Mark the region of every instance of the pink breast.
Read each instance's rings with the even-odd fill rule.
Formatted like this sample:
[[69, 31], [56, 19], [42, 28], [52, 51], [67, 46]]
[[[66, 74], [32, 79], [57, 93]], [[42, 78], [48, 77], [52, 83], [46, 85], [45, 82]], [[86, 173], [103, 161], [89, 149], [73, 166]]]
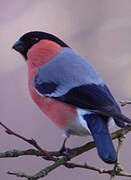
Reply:
[[33, 69], [32, 71], [28, 71], [28, 81], [29, 91], [31, 96], [34, 101], [38, 106], [41, 110], [43, 112], [59, 127], [62, 128], [64, 128], [68, 122], [69, 121], [73, 121], [76, 117], [77, 114], [75, 108], [74, 108], [71, 106], [61, 102], [57, 101], [54, 99], [42, 96], [39, 95], [36, 91], [33, 84], [33, 80], [35, 76], [36, 72], [37, 74], [37, 69]]
[[59, 54], [62, 48], [62, 47], [55, 43], [55, 42], [47, 40], [41, 40], [41, 41], [32, 47], [29, 51], [27, 55], [28, 57], [27, 63], [28, 67], [28, 84], [30, 93], [32, 98], [37, 105], [38, 105], [42, 112], [44, 112], [55, 124], [61, 128], [64, 128], [68, 121], [72, 121], [75, 119], [76, 115], [76, 113], [75, 108], [74, 108], [71, 106], [55, 100], [50, 98], [41, 96], [35, 91], [34, 84], [34, 78], [37, 73], [37, 69], [42, 65], [43, 65], [52, 59], [57, 55]]
[[69, 105], [63, 103], [47, 97], [43, 97], [38, 94], [37, 93], [34, 89], [30, 91], [32, 98], [37, 105], [38, 105], [42, 112], [44, 112], [55, 124], [61, 128], [64, 128], [68, 122], [69, 121], [70, 121], [74, 120], [76, 116], [76, 112], [74, 108]]

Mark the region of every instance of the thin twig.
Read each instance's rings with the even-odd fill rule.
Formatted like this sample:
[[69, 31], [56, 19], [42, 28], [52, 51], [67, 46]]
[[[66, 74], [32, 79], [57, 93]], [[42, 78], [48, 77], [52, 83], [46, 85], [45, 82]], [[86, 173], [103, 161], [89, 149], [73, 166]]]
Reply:
[[[26, 155], [30, 155], [43, 156], [43, 153], [34, 149], [30, 149], [22, 151], [16, 150], [12, 150], [1, 153], [0, 154], [0, 158], [11, 157], [16, 157]], [[94, 148], [95, 148], [95, 146], [94, 142], [89, 142], [84, 145], [80, 147], [75, 147], [77, 148], [70, 149], [70, 151], [74, 152], [78, 151], [82, 153], [81, 154]], [[123, 129], [120, 129], [116, 131], [111, 134], [111, 137], [113, 140], [122, 136], [123, 136]], [[52, 156], [56, 156], [57, 157], [61, 156], [61, 153], [57, 151], [52, 152], [48, 152], [48, 151], [46, 152]], [[131, 131], [131, 126], [127, 125], [124, 130], [126, 134], [127, 133], [130, 131]]]
[[[112, 171], [114, 170], [100, 169], [99, 168], [92, 166], [86, 164], [86, 163], [83, 165], [74, 163], [70, 163], [68, 162], [64, 165], [68, 168], [80, 168], [92, 170], [97, 172], [101, 174], [112, 174]], [[131, 174], [122, 172], [120, 172], [116, 174], [116, 176], [120, 176], [131, 177]]]
[[97, 172], [101, 174], [104, 173], [110, 173], [110, 170], [101, 169], [93, 166], [87, 165], [87, 163], [86, 163], [83, 165], [74, 163], [70, 163], [68, 162], [63, 165], [68, 168], [73, 168], [71, 169], [75, 168], [79, 168], [92, 170]]
[[[15, 176], [23, 178], [22, 177], [29, 179], [30, 180], [31, 180], [31, 176], [29, 176], [23, 172], [14, 172], [8, 171], [7, 174], [11, 175], [15, 175]], [[38, 180], [36, 179], [34, 179], [34, 180]], [[32, 179], [32, 180], [33, 180], [33, 179]]]
[[[36, 174], [31, 176], [27, 175], [24, 174], [25, 175], [24, 177], [27, 177], [28, 180], [37, 180], [43, 177], [47, 176], [48, 173], [60, 166], [63, 165], [67, 167], [69, 167], [70, 166], [68, 162], [67, 162], [69, 159], [65, 156], [58, 160], [59, 161], [54, 162], [54, 164], [47, 167], [41, 170], [37, 173]], [[94, 142], [90, 142], [80, 147], [74, 148], [70, 150], [70, 161], [73, 158], [85, 152], [94, 148], [95, 146]], [[114, 173], [114, 170], [103, 170], [90, 166], [86, 165], [86, 167], [84, 164], [83, 168], [90, 169], [96, 171], [100, 173], [106, 173], [112, 175], [110, 174]], [[121, 130], [118, 130], [111, 135], [112, 139], [115, 139], [121, 136], [122, 134], [123, 136], [123, 129], [119, 129]], [[121, 172], [115, 175], [118, 176], [123, 176], [125, 175], [127, 177], [131, 177], [131, 174], [121, 173]], [[127, 132], [131, 131], [131, 126], [126, 126], [125, 131], [125, 133], [129, 133]], [[19, 172], [14, 174], [11, 172], [13, 175], [17, 175], [16, 174], [20, 176]], [[77, 167], [82, 168], [82, 165], [76, 165]], [[111, 176], [112, 180], [113, 180], [113, 178], [115, 177]], [[72, 165], [71, 163], [71, 166], [75, 166], [74, 164]], [[23, 176], [23, 174], [22, 173], [22, 178]]]
[[[37, 180], [48, 175], [48, 173], [60, 166], [63, 165], [68, 168], [80, 168], [92, 170], [97, 172], [101, 174], [109, 174], [109, 175], [113, 174], [113, 171], [114, 170], [109, 170], [101, 169], [91, 166], [90, 166], [86, 164], [83, 165], [72, 163], [65, 162], [68, 161], [67, 157], [64, 157], [62, 158], [53, 164], [41, 170], [35, 174], [31, 176], [32, 175], [28, 175], [23, 172], [8, 172], [8, 174], [17, 176], [18, 177], [24, 177], [28, 179], [29, 180]], [[115, 176], [118, 176], [131, 177], [131, 174], [122, 172], [119, 172], [119, 173], [114, 176], [114, 175], [111, 176], [110, 180], [113, 180]]]
[[125, 101], [120, 101], [121, 106], [124, 106], [128, 104], [131, 104], [131, 100], [127, 100]]
[[8, 171], [7, 173], [11, 175], [15, 175], [19, 177], [25, 177], [29, 180], [37, 180], [48, 175], [48, 173], [52, 171], [58, 167], [62, 165], [69, 160], [68, 159], [65, 155], [64, 157], [63, 157], [60, 159], [56, 161], [51, 165], [45, 168], [40, 170], [40, 171], [33, 175], [28, 175], [23, 172], [12, 172]]
[[131, 131], [131, 125], [127, 125], [125, 128], [121, 129], [118, 130], [112, 133], [111, 132], [111, 136], [112, 140], [113, 140], [122, 136], [123, 136], [123, 131], [125, 135], [129, 132]]
[[43, 153], [44, 158], [47, 160], [53, 160], [53, 161], [57, 160], [57, 159], [49, 155], [46, 150], [45, 150], [39, 146], [37, 142], [33, 139], [28, 139], [22, 136], [17, 133], [16, 133], [10, 129], [5, 125], [1, 122], [0, 121], [0, 125], [7, 130], [5, 132], [10, 135], [13, 135], [19, 138], [20, 139], [21, 139], [30, 144], [40, 151], [42, 153]]
[[124, 129], [123, 131], [123, 135], [122, 135], [118, 138], [118, 142], [117, 153], [117, 165], [116, 163], [118, 169], [119, 168], [120, 170], [124, 170], [123, 169], [120, 165], [120, 151], [123, 144], [125, 137], [126, 139], [126, 134], [124, 133]]
[[[69, 158], [65, 156], [57, 160], [51, 165], [41, 170], [37, 173], [31, 176], [24, 173], [18, 172], [8, 172], [9, 174], [14, 175], [21, 177], [25, 177], [29, 180], [37, 180], [43, 177], [44, 177], [50, 172], [58, 167], [62, 165], [67, 166], [69, 166], [67, 164], [69, 160]], [[79, 155], [94, 148], [95, 146], [94, 142], [90, 142], [80, 147], [74, 148], [70, 150], [70, 160]], [[111, 135], [112, 139], [115, 139], [121, 137], [123, 134], [123, 129], [121, 129], [116, 131]], [[21, 139], [26, 140], [24, 139], [29, 140], [25, 138], [19, 135], [17, 136], [18, 135], [12, 131], [4, 125], [4, 129], [6, 127], [6, 130], [8, 130], [9, 134], [15, 135], [16, 136], [22, 137]], [[100, 172], [101, 170], [91, 166], [87, 166], [86, 164], [86, 168], [88, 169], [92, 169], [92, 170]], [[127, 132], [131, 131], [131, 126], [129, 126], [127, 125], [124, 130], [125, 133], [129, 133]], [[46, 152], [51, 155], [61, 156], [61, 154], [57, 152]], [[113, 171], [110, 170], [103, 170], [102, 174], [103, 173], [108, 173]], [[121, 172], [115, 175], [119, 176], [124, 176], [124, 173], [123, 173], [122, 174]], [[125, 176], [130, 177], [131, 177], [131, 175], [129, 174], [125, 174]], [[12, 157], [12, 155], [8, 155], [10, 154], [6, 152], [8, 156], [6, 157]], [[82, 169], [82, 166], [83, 165], [79, 165], [79, 169], [81, 167]], [[34, 151], [32, 154], [34, 155]], [[20, 154], [18, 155], [22, 155], [24, 154]], [[43, 154], [42, 151], [41, 153]], [[0, 124], [1, 126], [1, 122]], [[26, 142], [28, 142], [27, 140]], [[50, 160], [52, 160], [51, 158]], [[27, 151], [26, 152], [27, 154]], [[1, 155], [2, 157], [2, 154]], [[15, 158], [15, 155], [14, 156]]]
[[126, 137], [126, 132], [123, 128], [122, 131], [121, 136], [118, 137], [117, 139], [118, 139], [117, 154], [117, 161], [111, 173], [110, 174], [110, 180], [114, 180], [116, 175], [119, 174], [120, 174], [120, 172], [124, 170], [120, 163], [120, 159], [119, 161], [120, 155], [120, 151], [123, 144], [123, 142]]

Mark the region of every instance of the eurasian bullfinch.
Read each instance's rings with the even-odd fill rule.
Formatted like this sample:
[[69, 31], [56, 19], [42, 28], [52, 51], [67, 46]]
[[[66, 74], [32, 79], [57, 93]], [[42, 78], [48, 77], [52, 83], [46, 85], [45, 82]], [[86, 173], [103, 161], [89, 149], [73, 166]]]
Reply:
[[124, 122], [131, 123], [131, 120], [126, 117], [122, 115], [120, 109], [112, 95], [102, 79], [96, 71], [95, 69], [89, 62], [74, 51], [65, 43], [54, 35], [43, 32], [35, 31], [24, 34], [13, 46], [13, 50], [14, 49], [23, 55], [27, 63], [28, 69], [28, 83], [29, 91], [31, 96], [34, 101], [39, 107], [55, 124], [64, 130], [67, 137], [71, 135], [85, 136], [91, 134], [95, 142], [98, 153], [102, 160], [108, 163], [114, 163], [117, 161], [117, 157], [116, 152], [114, 147], [109, 133], [108, 126], [111, 122], [115, 122], [117, 126], [122, 127], [126, 127]]

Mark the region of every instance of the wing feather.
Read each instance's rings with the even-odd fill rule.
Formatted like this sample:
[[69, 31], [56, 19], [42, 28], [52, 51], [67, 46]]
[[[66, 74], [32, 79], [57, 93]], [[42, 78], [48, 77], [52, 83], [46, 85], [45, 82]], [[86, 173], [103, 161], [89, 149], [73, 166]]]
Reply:
[[42, 66], [38, 69], [38, 73], [35, 78], [34, 82], [36, 90], [43, 96], [47, 96], [53, 98], [57, 100], [77, 107], [99, 113], [108, 117], [114, 117], [116, 122], [118, 126], [123, 127], [124, 125], [123, 120], [127, 122], [130, 120], [122, 115], [121, 114], [120, 110], [115, 100], [99, 75], [91, 64], [83, 58], [77, 54], [70, 48], [64, 48], [63, 51], [48, 63]]

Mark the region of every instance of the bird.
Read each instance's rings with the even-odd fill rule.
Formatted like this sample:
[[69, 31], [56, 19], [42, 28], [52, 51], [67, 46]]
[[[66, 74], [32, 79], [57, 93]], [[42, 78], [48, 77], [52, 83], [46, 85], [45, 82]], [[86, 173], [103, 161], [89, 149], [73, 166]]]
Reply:
[[72, 135], [82, 136], [86, 136], [90, 135], [93, 137], [99, 157], [106, 163], [112, 164], [117, 162], [117, 154], [111, 139], [109, 129], [110, 124], [116, 124], [118, 127], [123, 128], [125, 127], [126, 123], [131, 123], [131, 120], [121, 113], [121, 111], [117, 103], [111, 93], [109, 89], [99, 74], [91, 63], [81, 56], [76, 52], [62, 40], [52, 34], [46, 32], [36, 31], [32, 31], [26, 33], [19, 38], [14, 44], [12, 48], [21, 54], [24, 58], [27, 64], [28, 74], [28, 84], [29, 92], [33, 100], [43, 113], [47, 115], [57, 126], [64, 130], [65, 135], [65, 139], [63, 144], [63, 148], [65, 147], [65, 143], [67, 139]]

